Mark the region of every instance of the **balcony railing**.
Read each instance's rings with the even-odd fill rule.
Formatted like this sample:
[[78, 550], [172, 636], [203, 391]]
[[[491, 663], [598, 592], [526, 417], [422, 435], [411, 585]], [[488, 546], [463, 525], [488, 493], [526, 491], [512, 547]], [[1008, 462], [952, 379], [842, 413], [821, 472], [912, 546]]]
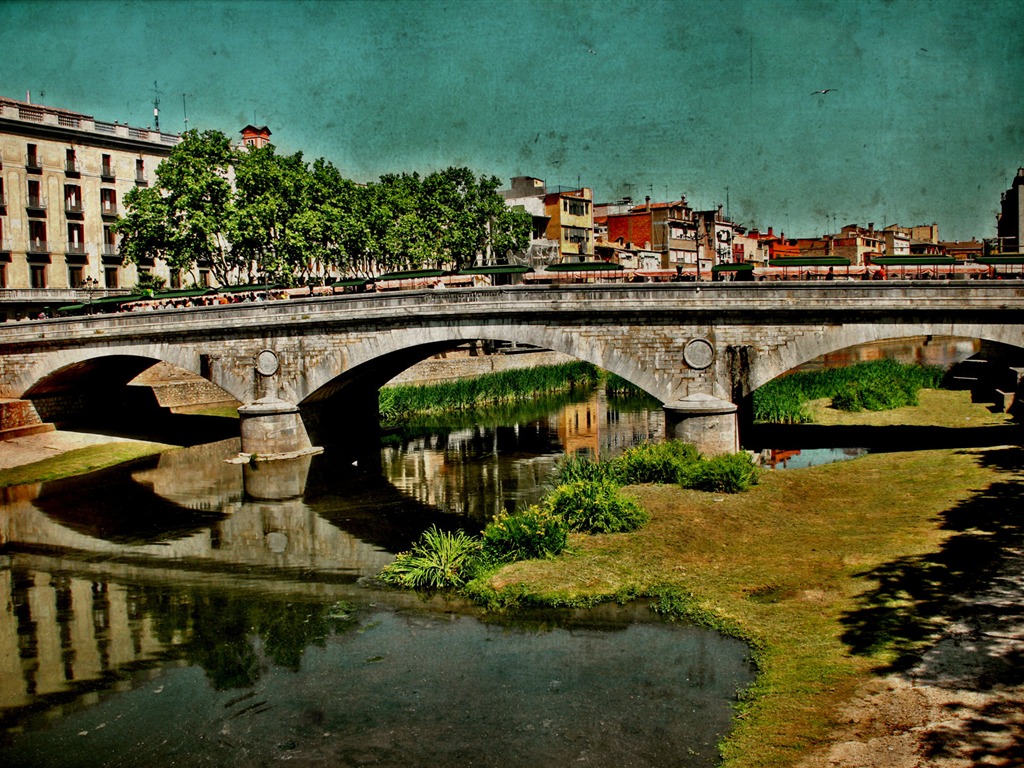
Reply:
[[136, 172], [135, 181], [137, 185], [142, 186], [148, 186], [148, 180], [143, 172]]
[[83, 203], [79, 200], [65, 200], [65, 212], [68, 214], [80, 214], [84, 213], [84, 208]]
[[119, 252], [118, 244], [114, 243], [103, 243], [101, 246], [101, 256], [117, 256]]
[[79, 160], [65, 160], [65, 174], [81, 174], [81, 166]]
[[119, 214], [117, 204], [103, 203], [101, 205], [101, 216], [108, 217], [117, 217]]
[[29, 195], [27, 199], [26, 208], [33, 210], [46, 210], [47, 206], [47, 201], [46, 197], [37, 195]]
[[101, 177], [104, 179], [111, 179], [115, 178], [115, 174], [113, 166], [110, 164], [103, 164], [101, 168]]
[[87, 248], [84, 242], [77, 241], [79, 242], [69, 241], [66, 245], [65, 253], [71, 255], [87, 255]]
[[33, 239], [28, 242], [28, 252], [33, 253], [50, 253], [50, 244], [48, 241], [37, 239]]
[[30, 172], [35, 172], [37, 173], [42, 171], [42, 164], [41, 159], [37, 156], [29, 156], [26, 160], [26, 169]]
[[5, 208], [7, 204], [6, 197], [4, 193], [0, 192], [0, 208]]

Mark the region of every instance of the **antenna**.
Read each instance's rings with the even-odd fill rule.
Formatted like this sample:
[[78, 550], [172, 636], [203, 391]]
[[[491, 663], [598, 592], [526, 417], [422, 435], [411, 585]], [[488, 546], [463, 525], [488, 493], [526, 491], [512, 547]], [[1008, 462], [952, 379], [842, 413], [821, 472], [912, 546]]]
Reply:
[[186, 101], [186, 94], [182, 92], [183, 111], [185, 131], [187, 132], [189, 119], [188, 120]]
[[160, 91], [159, 92], [157, 81], [154, 81], [154, 99], [153, 103], [154, 107], [153, 111], [155, 128], [158, 132], [160, 130], [159, 119]]

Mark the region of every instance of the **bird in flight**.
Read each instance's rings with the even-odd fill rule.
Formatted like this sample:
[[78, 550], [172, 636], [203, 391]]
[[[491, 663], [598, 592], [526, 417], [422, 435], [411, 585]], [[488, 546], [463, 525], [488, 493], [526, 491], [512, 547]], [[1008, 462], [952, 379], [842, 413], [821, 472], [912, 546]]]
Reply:
[[812, 95], [822, 94], [823, 95], [836, 90], [837, 89], [831, 88], [825, 88], [827, 89], [823, 89], [812, 92], [811, 96]]

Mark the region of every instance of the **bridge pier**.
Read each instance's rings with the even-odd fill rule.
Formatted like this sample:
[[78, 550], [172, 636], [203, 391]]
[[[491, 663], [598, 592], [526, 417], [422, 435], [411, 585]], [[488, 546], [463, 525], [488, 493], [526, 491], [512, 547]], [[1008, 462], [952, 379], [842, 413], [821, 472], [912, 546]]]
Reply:
[[297, 405], [269, 396], [239, 408], [242, 453], [265, 458], [291, 458], [320, 451], [313, 447], [307, 433]]
[[666, 437], [695, 445], [701, 454], [711, 456], [739, 451], [738, 408], [735, 404], [704, 393], [696, 393], [676, 401], [668, 402], [663, 406], [666, 422]]

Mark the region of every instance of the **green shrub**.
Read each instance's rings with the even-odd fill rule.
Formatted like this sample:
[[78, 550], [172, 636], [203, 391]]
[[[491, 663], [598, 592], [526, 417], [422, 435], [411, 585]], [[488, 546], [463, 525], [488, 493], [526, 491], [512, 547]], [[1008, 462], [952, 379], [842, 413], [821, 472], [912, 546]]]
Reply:
[[556, 462], [552, 476], [552, 484], [557, 486], [580, 481], [601, 480], [609, 477], [611, 468], [607, 462], [594, 461], [588, 457], [575, 454], [561, 456]]
[[747, 453], [740, 452], [720, 455], [691, 465], [684, 470], [680, 478], [681, 487], [689, 489], [713, 492], [736, 493], [748, 490], [751, 486], [757, 483], [760, 470]]
[[488, 562], [501, 563], [555, 556], [563, 551], [567, 541], [568, 527], [564, 519], [553, 514], [548, 509], [538, 506], [531, 506], [514, 514], [503, 513], [498, 515], [485, 528], [482, 535], [482, 555]]
[[577, 481], [559, 486], [544, 499], [552, 512], [565, 520], [570, 530], [591, 533], [610, 533], [634, 531], [649, 521], [649, 514], [635, 500], [624, 495], [616, 483], [607, 479]]
[[677, 483], [684, 468], [700, 459], [699, 453], [693, 445], [674, 440], [657, 443], [644, 443], [628, 449], [611, 462], [611, 476], [621, 484], [665, 483]]
[[480, 540], [461, 531], [452, 533], [444, 532], [432, 526], [422, 536], [409, 552], [399, 554], [393, 562], [384, 568], [379, 577], [385, 582], [397, 586], [416, 589], [446, 589], [461, 587], [471, 578], [478, 568], [481, 549]]

